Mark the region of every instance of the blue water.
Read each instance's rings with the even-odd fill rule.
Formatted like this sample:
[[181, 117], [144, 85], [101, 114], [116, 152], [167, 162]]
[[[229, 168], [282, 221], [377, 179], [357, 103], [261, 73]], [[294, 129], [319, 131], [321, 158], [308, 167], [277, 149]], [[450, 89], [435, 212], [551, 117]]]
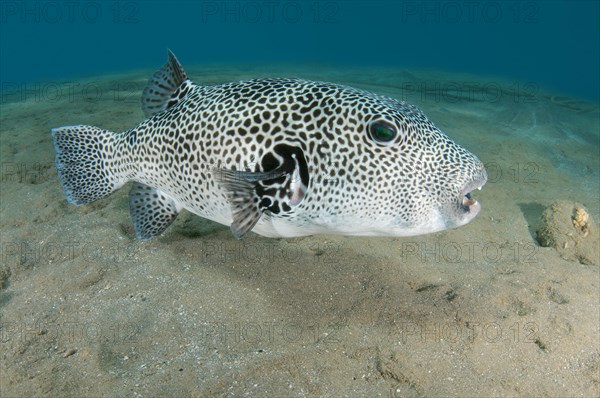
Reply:
[[598, 1], [540, 1], [524, 2], [502, 1], [369, 1], [258, 1], [148, 2], [126, 1], [53, 2], [5, 1], [0, 4], [0, 79], [4, 88], [20, 83], [116, 72], [142, 68], [153, 69], [164, 61], [166, 48], [171, 48], [186, 65], [208, 63], [305, 63], [316, 64], [421, 67], [496, 76], [530, 83], [575, 97], [597, 101], [600, 97], [600, 10]]

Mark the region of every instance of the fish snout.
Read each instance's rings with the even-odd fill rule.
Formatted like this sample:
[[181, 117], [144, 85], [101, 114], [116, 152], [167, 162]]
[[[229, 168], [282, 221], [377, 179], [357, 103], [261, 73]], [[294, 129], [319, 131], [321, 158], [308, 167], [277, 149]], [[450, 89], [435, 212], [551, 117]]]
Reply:
[[483, 164], [479, 159], [475, 158], [474, 166], [467, 182], [463, 183], [459, 190], [456, 202], [456, 208], [459, 218], [462, 222], [460, 224], [465, 224], [472, 220], [477, 215], [481, 209], [481, 206], [479, 202], [471, 196], [471, 192], [476, 189], [480, 191], [487, 181], [487, 173]]

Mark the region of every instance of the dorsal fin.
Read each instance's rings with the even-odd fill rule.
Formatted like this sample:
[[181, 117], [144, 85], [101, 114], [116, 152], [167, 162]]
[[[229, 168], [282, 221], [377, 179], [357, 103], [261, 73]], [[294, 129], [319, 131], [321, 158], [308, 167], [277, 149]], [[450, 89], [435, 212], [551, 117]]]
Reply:
[[174, 97], [182, 97], [177, 92], [179, 87], [187, 80], [187, 76], [180, 63], [172, 52], [168, 49], [168, 61], [163, 67], [153, 74], [142, 94], [142, 109], [146, 117], [150, 117], [167, 109], [175, 103]]

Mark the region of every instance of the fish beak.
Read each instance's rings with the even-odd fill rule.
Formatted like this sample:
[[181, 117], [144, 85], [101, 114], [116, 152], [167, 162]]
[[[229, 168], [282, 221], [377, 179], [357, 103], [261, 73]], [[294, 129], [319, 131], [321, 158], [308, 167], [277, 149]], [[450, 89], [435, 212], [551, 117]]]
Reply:
[[468, 213], [470, 218], [475, 217], [480, 210], [481, 206], [478, 201], [471, 197], [471, 192], [476, 188], [480, 191], [486, 181], [485, 180], [481, 181], [477, 180], [466, 183], [460, 191], [457, 200], [458, 207], [460, 212], [464, 214]]

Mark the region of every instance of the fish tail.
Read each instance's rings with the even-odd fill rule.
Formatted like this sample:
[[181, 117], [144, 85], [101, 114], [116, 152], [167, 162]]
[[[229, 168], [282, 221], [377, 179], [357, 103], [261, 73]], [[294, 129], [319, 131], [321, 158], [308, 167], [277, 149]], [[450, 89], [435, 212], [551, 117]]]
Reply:
[[68, 126], [51, 129], [55, 151], [55, 164], [61, 184], [66, 194], [67, 199], [71, 204], [80, 205], [89, 203], [106, 196], [122, 186], [127, 182], [121, 156], [117, 156], [120, 138], [119, 134], [93, 126], [77, 125], [79, 126]]

